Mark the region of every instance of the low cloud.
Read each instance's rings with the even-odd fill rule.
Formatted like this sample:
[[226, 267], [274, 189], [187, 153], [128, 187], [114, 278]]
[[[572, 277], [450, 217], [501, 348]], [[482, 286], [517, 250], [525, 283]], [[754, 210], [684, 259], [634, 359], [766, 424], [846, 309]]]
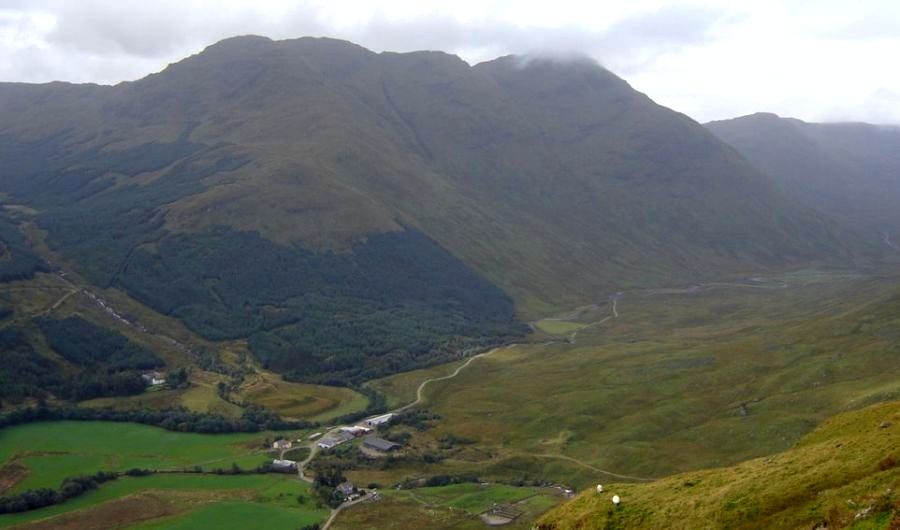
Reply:
[[[449, 15], [434, 15], [405, 19], [392, 18], [376, 12], [366, 20], [344, 27], [329, 20], [324, 5], [309, 3], [303, 6], [274, 9], [278, 16], [266, 15], [266, 8], [225, 3], [158, 0], [152, 3], [133, 3], [103, 0], [84, 0], [76, 2], [49, 1], [38, 2], [36, 10], [55, 16], [56, 24], [45, 36], [47, 43], [57, 51], [104, 57], [167, 58], [176, 53], [183, 55], [223, 38], [243, 34], [260, 34], [277, 39], [310, 35], [344, 38], [379, 51], [387, 50], [406, 51], [424, 49], [442, 50], [463, 54], [467, 60], [478, 61], [509, 53], [578, 53], [591, 55], [603, 61], [626, 66], [630, 60], [640, 60], [708, 40], [710, 28], [724, 12], [718, 9], [674, 6], [631, 16], [614, 22], [605, 29], [594, 29], [590, 26], [573, 24], [551, 27], [522, 26], [498, 17], [475, 21], [464, 21]], [[115, 77], [115, 71], [104, 80]]]
[[[626, 5], [557, 0], [553, 4], [486, 0], [457, 0], [451, 4], [434, 0], [394, 0], [384, 5], [362, 0], [267, 0], [261, 3], [238, 0], [156, 0], [152, 2], [125, 2], [115, 0], [0, 0], [0, 80], [38, 82], [57, 80], [109, 83], [140, 78], [222, 39], [236, 35], [257, 34], [279, 39], [307, 36], [325, 36], [346, 39], [377, 51], [440, 50], [455, 53], [472, 64], [511, 53], [547, 56], [587, 55], [626, 78], [642, 91], [701, 120], [730, 117], [746, 109], [772, 110], [810, 120], [839, 113], [865, 119], [896, 115], [894, 94], [900, 89], [900, 78], [883, 59], [875, 65], [873, 51], [900, 46], [900, 27], [896, 22], [900, 10], [892, 0], [858, 0], [850, 10], [841, 2], [761, 2], [741, 7], [725, 0], [636, 0]], [[855, 73], [837, 86], [833, 78], [822, 74], [821, 56], [839, 52], [836, 62], [850, 56], [866, 59], [851, 61]], [[778, 105], [800, 101], [795, 112]], [[839, 46], [822, 52], [821, 42]], [[860, 95], [847, 105], [849, 92]]]

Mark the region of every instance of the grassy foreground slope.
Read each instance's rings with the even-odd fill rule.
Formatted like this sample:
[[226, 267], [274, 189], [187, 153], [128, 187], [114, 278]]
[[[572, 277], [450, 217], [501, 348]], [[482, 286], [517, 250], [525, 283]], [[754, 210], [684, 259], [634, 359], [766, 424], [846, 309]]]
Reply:
[[[892, 529], [900, 526], [900, 443], [900, 402], [890, 402], [837, 416], [827, 421], [789, 451], [745, 462], [732, 467], [680, 474], [648, 484], [606, 484], [603, 495], [589, 489], [570, 502], [546, 514], [536, 526], [541, 530], [587, 530], [636, 528], [721, 529], [761, 528], [780, 529], [839, 528]], [[610, 500], [615, 493], [621, 497], [623, 503], [616, 509]]]

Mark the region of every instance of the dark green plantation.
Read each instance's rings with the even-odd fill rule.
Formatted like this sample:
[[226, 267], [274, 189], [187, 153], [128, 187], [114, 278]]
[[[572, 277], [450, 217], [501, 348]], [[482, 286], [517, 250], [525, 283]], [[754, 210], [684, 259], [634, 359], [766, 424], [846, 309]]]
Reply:
[[27, 398], [47, 399], [51, 394], [60, 398], [78, 401], [106, 396], [119, 396], [139, 394], [145, 390], [146, 384], [141, 377], [141, 370], [163, 367], [163, 361], [152, 352], [130, 341], [122, 335], [108, 328], [103, 328], [77, 317], [58, 320], [43, 318], [36, 321], [37, 326], [51, 347], [71, 364], [67, 367], [37, 352], [33, 345], [34, 340], [18, 327], [0, 328], [0, 349], [3, 353], [3, 361], [0, 365], [0, 399], [16, 404]]
[[47, 266], [29, 247], [17, 224], [12, 220], [0, 215], [0, 282], [5, 282], [32, 278], [35, 272], [44, 272], [48, 270]]
[[0, 401], [17, 403], [28, 397], [40, 398], [47, 395], [46, 389], [58, 389], [62, 381], [58, 371], [59, 367], [56, 363], [36, 353], [21, 331], [17, 329], [8, 327], [0, 330], [0, 349], [3, 353], [3, 361], [0, 365]]
[[252, 233], [243, 233], [220, 227], [203, 234], [180, 234], [163, 238], [153, 253], [139, 248], [131, 255], [117, 281], [137, 299], [158, 310], [179, 317], [193, 330], [208, 338], [221, 340], [249, 336], [251, 349], [264, 364], [296, 378], [321, 377], [347, 381], [442, 360], [441, 355], [429, 355], [436, 347], [460, 337], [490, 337], [494, 341], [523, 334], [525, 328], [516, 322], [511, 300], [421, 233], [410, 231], [373, 235], [347, 253], [314, 253], [300, 248], [279, 246]]
[[97, 326], [79, 317], [70, 317], [62, 320], [40, 319], [36, 322], [52, 348], [69, 361], [79, 366], [92, 369], [103, 368], [113, 371], [130, 370], [146, 370], [162, 366], [163, 362], [159, 357], [147, 349], [133, 343], [124, 336], [109, 329]]
[[[172, 233], [163, 226], [159, 208], [175, 199], [203, 191], [202, 179], [216, 173], [234, 171], [247, 161], [181, 139], [170, 144], [152, 143], [110, 155], [94, 149], [76, 156], [67, 155], [58, 138], [42, 142], [6, 142], [5, 155], [12, 165], [10, 192], [43, 209], [37, 223], [49, 232], [51, 245], [79, 262], [79, 271], [99, 286], [121, 287], [136, 299], [164, 314], [176, 316], [201, 336], [214, 340], [249, 337], [252, 350], [263, 363], [296, 379], [348, 383], [446, 360], [461, 347], [493, 344], [524, 333], [525, 327], [516, 321], [511, 299], [425, 235], [414, 230], [374, 234], [345, 253], [315, 252], [295, 246], [279, 245], [252, 232], [240, 232], [222, 225], [200, 233]], [[146, 185], [126, 185], [112, 189], [115, 173], [127, 176], [162, 170], [162, 176]], [[64, 329], [42, 324], [44, 333], [71, 333], [73, 338], [90, 336], [85, 327]]]

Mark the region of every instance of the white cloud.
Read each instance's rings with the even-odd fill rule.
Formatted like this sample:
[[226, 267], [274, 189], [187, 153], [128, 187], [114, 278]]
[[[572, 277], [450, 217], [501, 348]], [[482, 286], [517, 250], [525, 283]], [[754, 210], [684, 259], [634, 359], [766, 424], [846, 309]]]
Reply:
[[580, 52], [593, 56], [658, 101], [703, 121], [765, 110], [812, 120], [845, 119], [900, 123], [896, 94], [900, 91], [900, 73], [890, 62], [900, 48], [900, 4], [891, 0], [858, 0], [852, 4], [839, 0], [759, 0], [751, 4], [724, 0], [637, 0], [621, 2], [478, 0], [402, 0], [379, 2], [355, 0], [258, 1], [216, 0], [161, 0], [127, 3], [116, 0], [0, 0], [0, 79], [38, 82], [56, 79], [110, 83], [139, 78], [227, 36], [253, 33], [281, 39], [309, 35], [343, 37], [376, 50], [439, 49], [456, 53], [472, 63], [509, 53]]

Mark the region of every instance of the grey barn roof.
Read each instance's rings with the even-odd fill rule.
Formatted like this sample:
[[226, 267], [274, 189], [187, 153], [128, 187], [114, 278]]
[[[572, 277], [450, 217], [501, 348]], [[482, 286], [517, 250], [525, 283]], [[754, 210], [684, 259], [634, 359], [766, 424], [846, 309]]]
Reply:
[[370, 436], [365, 438], [363, 443], [368, 447], [378, 450], [383, 451], [389, 451], [397, 449], [401, 447], [399, 444], [373, 436]]

